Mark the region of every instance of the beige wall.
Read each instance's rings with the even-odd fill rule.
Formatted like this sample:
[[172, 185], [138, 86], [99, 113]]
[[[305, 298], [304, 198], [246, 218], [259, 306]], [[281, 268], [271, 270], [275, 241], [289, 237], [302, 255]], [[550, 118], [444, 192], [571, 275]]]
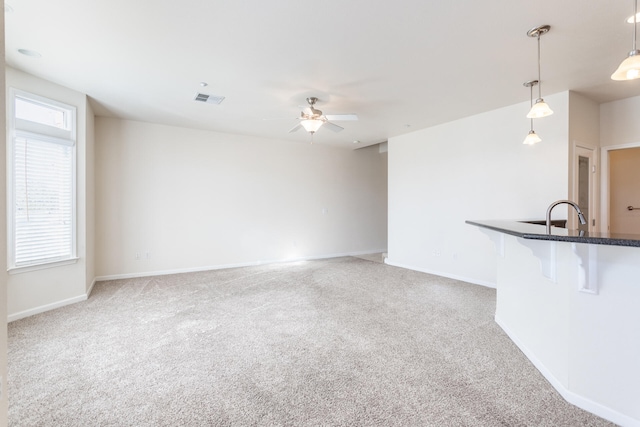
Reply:
[[[7, 371], [7, 305], [6, 244], [0, 244], [0, 385], [2, 389], [2, 394], [0, 397], [0, 427], [4, 427], [8, 425], [7, 412], [7, 399], [6, 395]], [[0, 189], [2, 189], [0, 199], [0, 242], [6, 242], [6, 133], [0, 131]], [[0, 99], [5, 99], [5, 87], [4, 82], [5, 78], [4, 55], [4, 8], [0, 13], [0, 51], [2, 59], [2, 66], [0, 72]], [[5, 103], [0, 102], [0, 129], [5, 129], [6, 105]]]
[[202, 269], [274, 261], [386, 250], [386, 154], [380, 154], [377, 147], [354, 150], [330, 147], [321, 144], [295, 143], [100, 117], [96, 121], [96, 208], [97, 276], [102, 277], [125, 276]]
[[86, 220], [85, 230], [86, 234], [85, 239], [85, 292], [89, 293], [93, 285], [96, 276], [95, 271], [95, 185], [95, 116], [91, 105], [88, 101], [86, 104], [86, 133], [85, 156], [84, 162], [85, 166], [85, 183], [84, 192], [85, 204], [84, 204]]
[[29, 272], [14, 273], [9, 275], [7, 287], [7, 301], [8, 319], [13, 320], [74, 302], [80, 301], [87, 298], [87, 287], [91, 282], [93, 274], [89, 269], [91, 262], [86, 259], [89, 250], [87, 244], [94, 245], [88, 238], [93, 232], [87, 229], [93, 222], [92, 208], [87, 202], [88, 193], [93, 193], [91, 179], [86, 179], [93, 174], [92, 168], [93, 162], [90, 158], [93, 154], [91, 135], [87, 136], [92, 126], [92, 119], [86, 120], [90, 113], [86, 95], [74, 91], [11, 68], [6, 67], [6, 86], [15, 88], [75, 106], [77, 110], [77, 240], [77, 253], [79, 260], [73, 264]]

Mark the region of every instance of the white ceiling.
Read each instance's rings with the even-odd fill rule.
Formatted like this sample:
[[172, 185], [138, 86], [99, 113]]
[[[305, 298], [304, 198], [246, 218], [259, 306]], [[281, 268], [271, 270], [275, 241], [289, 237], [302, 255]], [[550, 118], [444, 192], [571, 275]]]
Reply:
[[[334, 0], [312, 1], [290, 0], [180, 0], [6, 0], [13, 11], [5, 13], [6, 61], [10, 66], [87, 94], [94, 104], [97, 115], [304, 142], [311, 140], [304, 131], [289, 134], [308, 95], [320, 98], [317, 107], [327, 114], [358, 113], [359, 122], [337, 122], [346, 129], [338, 134], [321, 128], [315, 136], [315, 142], [354, 148], [353, 140], [363, 141], [358, 146], [372, 145], [403, 133], [529, 100], [529, 90], [521, 84], [536, 77], [536, 40], [525, 35], [530, 28], [548, 23], [552, 30], [542, 37], [542, 95], [573, 89], [601, 103], [640, 94], [640, 81], [612, 82], [609, 77], [631, 48], [633, 26], [624, 22], [634, 9], [630, 0], [458, 0], [446, 1], [404, 0], [394, 1]], [[227, 97], [220, 105], [197, 103], [192, 99], [197, 91]], [[42, 58], [27, 57], [16, 52], [21, 48], [39, 51]]]

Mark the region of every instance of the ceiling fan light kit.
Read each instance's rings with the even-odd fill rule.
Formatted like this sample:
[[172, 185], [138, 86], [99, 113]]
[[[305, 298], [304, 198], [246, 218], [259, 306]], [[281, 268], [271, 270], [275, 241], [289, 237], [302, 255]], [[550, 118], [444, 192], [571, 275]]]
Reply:
[[636, 46], [637, 30], [637, 0], [634, 0], [634, 15], [635, 19], [632, 19], [634, 25], [633, 32], [633, 40], [632, 49], [629, 53], [627, 58], [624, 59], [616, 71], [611, 75], [611, 79], [617, 81], [632, 80], [640, 78], [640, 50], [638, 50]]
[[305, 130], [310, 133], [314, 133], [325, 123], [321, 120], [319, 119], [305, 119], [300, 122], [300, 123]]
[[328, 120], [358, 120], [357, 115], [355, 114], [329, 115], [324, 115], [322, 111], [315, 108], [315, 105], [318, 100], [318, 97], [309, 97], [306, 99], [309, 106], [300, 112], [299, 124], [290, 130], [289, 133], [295, 132], [302, 127], [313, 136], [313, 134], [319, 130], [323, 126], [335, 132], [339, 132], [345, 129]]

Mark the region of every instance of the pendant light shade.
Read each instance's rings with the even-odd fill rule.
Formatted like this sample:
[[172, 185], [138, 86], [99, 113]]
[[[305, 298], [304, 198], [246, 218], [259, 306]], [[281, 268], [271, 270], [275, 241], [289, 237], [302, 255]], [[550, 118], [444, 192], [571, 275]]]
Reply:
[[619, 81], [636, 79], [640, 77], [640, 50], [638, 50], [636, 46], [637, 28], [638, 15], [637, 6], [637, 0], [634, 0], [634, 14], [632, 18], [632, 21], [634, 25], [633, 32], [633, 42], [632, 49], [629, 53], [627, 58], [623, 60], [617, 70], [611, 75], [611, 79]]
[[631, 80], [635, 79], [640, 78], [640, 50], [635, 50], [630, 52], [628, 57], [623, 61], [615, 72], [611, 75], [611, 79], [616, 81]]
[[[533, 145], [537, 143], [542, 141], [540, 137], [537, 135], [533, 129], [533, 119], [538, 117], [529, 117], [530, 119], [531, 126], [530, 130], [528, 134], [522, 144], [529, 145]], [[533, 87], [539, 83], [538, 80], [527, 81], [527, 82], [523, 83], [524, 86], [530, 88], [530, 104], [533, 104]], [[540, 99], [536, 100], [541, 102], [541, 103], [548, 108], [548, 107], [544, 101]], [[538, 105], [538, 102], [535, 103]]]
[[538, 98], [535, 103], [531, 108], [528, 114], [527, 113], [527, 118], [540, 118], [548, 116], [554, 113], [553, 112], [548, 105], [542, 98]]
[[322, 125], [325, 122], [319, 119], [308, 119], [306, 120], [302, 120], [300, 123], [308, 133], [315, 133]]
[[535, 84], [538, 84], [538, 98], [527, 115], [527, 118], [533, 119], [534, 118], [541, 118], [553, 114], [553, 112], [543, 99], [541, 94], [540, 61], [540, 37], [548, 32], [550, 29], [550, 25], [544, 25], [533, 28], [527, 32], [528, 37], [537, 37], [537, 53], [538, 79]]
[[528, 145], [533, 145], [537, 143], [542, 141], [540, 137], [536, 134], [534, 130], [532, 128], [532, 131], [531, 129], [523, 142], [523, 144]]

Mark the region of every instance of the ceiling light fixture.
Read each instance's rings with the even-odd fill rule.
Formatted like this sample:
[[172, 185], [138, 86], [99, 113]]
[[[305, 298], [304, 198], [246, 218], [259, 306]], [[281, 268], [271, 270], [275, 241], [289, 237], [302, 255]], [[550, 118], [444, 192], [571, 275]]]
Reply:
[[[541, 138], [537, 135], [533, 129], [533, 118], [530, 118], [531, 125], [530, 130], [528, 134], [522, 144], [529, 145], [533, 145], [541, 141]], [[533, 106], [533, 87], [539, 83], [538, 80], [533, 80], [531, 81], [526, 81], [523, 85], [530, 88], [530, 105]]]
[[528, 37], [537, 37], [538, 65], [538, 98], [527, 115], [527, 118], [539, 118], [551, 115], [553, 112], [550, 108], [544, 101], [541, 94], [540, 59], [540, 37], [548, 32], [550, 29], [550, 25], [543, 25], [530, 29], [527, 33]]
[[324, 123], [324, 121], [320, 119], [305, 119], [300, 122], [300, 123], [304, 129], [308, 132], [312, 134], [316, 132]]
[[306, 100], [310, 106], [305, 108], [300, 112], [300, 116], [298, 117], [299, 123], [288, 132], [290, 133], [295, 132], [301, 128], [303, 128], [312, 135], [321, 127], [326, 128], [334, 132], [339, 132], [345, 129], [332, 122], [335, 120], [358, 120], [357, 114], [336, 114], [324, 115], [322, 111], [314, 107], [319, 98], [314, 97], [308, 97]]
[[628, 57], [624, 59], [615, 72], [611, 75], [611, 79], [616, 81], [631, 80], [640, 78], [640, 50], [637, 49], [636, 45], [637, 31], [637, 0], [634, 0], [634, 14], [632, 18], [636, 17], [633, 21], [634, 26], [633, 33], [633, 41], [632, 50], [628, 53]]

